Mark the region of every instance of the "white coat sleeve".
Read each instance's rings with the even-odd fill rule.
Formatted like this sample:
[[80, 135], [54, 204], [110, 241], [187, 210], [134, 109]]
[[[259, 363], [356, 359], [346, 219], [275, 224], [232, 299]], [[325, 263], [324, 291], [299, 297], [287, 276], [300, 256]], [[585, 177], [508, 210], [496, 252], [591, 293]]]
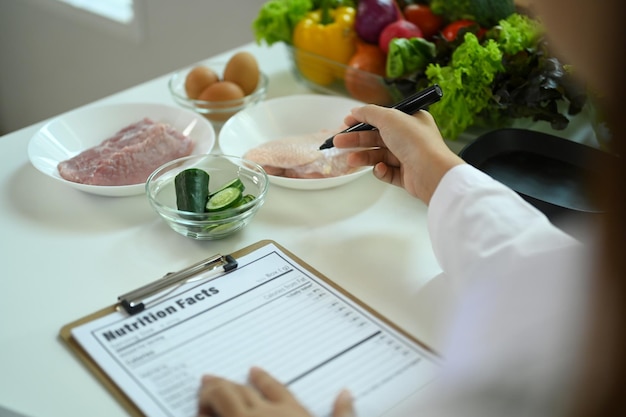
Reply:
[[444, 176], [431, 199], [428, 215], [428, 225], [435, 255], [444, 272], [457, 281], [459, 289], [471, 283], [462, 280], [494, 276], [496, 270], [507, 270], [512, 266], [547, 251], [579, 244], [576, 240], [552, 225], [542, 213], [526, 202], [515, 192], [470, 165], [464, 164], [453, 168]]
[[446, 329], [441, 353], [445, 360], [442, 376], [429, 397], [416, 415], [439, 417], [554, 416], [565, 407], [563, 400], [568, 398], [584, 321], [587, 290], [586, 248], [579, 242], [552, 225], [546, 217], [510, 189], [469, 165], [459, 165], [450, 170], [441, 181], [430, 202], [428, 224], [434, 251], [446, 278], [457, 291], [457, 303]]

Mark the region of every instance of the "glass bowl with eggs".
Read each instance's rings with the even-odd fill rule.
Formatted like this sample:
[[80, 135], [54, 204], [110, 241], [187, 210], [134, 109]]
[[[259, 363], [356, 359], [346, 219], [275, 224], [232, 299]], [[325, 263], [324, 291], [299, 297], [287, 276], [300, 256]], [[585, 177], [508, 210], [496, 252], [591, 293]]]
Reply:
[[190, 109], [202, 115], [212, 122], [213, 126], [218, 128], [235, 113], [261, 101], [265, 98], [269, 81], [267, 75], [262, 72], [254, 55], [244, 50], [231, 56], [226, 62], [211, 60], [197, 63], [172, 74], [168, 84], [170, 92], [175, 102], [183, 107]]

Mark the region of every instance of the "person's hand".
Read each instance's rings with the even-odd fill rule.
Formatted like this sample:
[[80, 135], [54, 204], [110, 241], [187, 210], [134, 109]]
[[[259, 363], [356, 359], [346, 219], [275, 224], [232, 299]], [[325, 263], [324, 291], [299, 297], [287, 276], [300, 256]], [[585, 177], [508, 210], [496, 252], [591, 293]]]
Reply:
[[[287, 388], [262, 369], [252, 368], [249, 375], [250, 386], [240, 385], [224, 379], [212, 376], [204, 376], [199, 394], [199, 417], [210, 417], [214, 416], [225, 417], [311, 417], [310, 413], [300, 404]], [[352, 403], [352, 399], [348, 391], [342, 391], [335, 400], [332, 417], [353, 417], [354, 413]]]
[[378, 130], [357, 132], [337, 135], [333, 141], [336, 148], [368, 148], [354, 152], [349, 155], [348, 162], [351, 166], [374, 166], [374, 173], [376, 177], [385, 182], [405, 188], [412, 195], [417, 197], [428, 204], [433, 193], [444, 174], [454, 166], [465, 163], [447, 147], [432, 116], [427, 111], [420, 111], [413, 116], [408, 115], [398, 110], [372, 105], [365, 106], [353, 109], [351, 114], [344, 119], [347, 125], [363, 122], [375, 126]]

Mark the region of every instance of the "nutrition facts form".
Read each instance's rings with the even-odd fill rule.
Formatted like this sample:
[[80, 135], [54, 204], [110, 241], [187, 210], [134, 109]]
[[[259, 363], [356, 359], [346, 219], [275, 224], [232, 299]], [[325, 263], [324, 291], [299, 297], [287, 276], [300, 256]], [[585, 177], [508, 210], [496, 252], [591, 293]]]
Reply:
[[342, 388], [350, 389], [355, 399], [355, 406], [360, 417], [378, 416], [433, 381], [439, 371], [439, 362], [433, 354], [380, 319], [327, 281], [312, 273], [272, 243], [237, 259], [239, 266], [233, 271], [209, 280], [197, 279], [166, 295], [140, 313], [130, 316], [122, 312], [116, 312], [74, 328], [71, 335], [100, 367], [146, 416], [192, 417], [197, 413], [197, 394], [202, 374], [218, 375], [245, 384], [250, 366], [261, 366], [287, 386], [314, 416], [327, 416], [331, 414], [333, 400]]

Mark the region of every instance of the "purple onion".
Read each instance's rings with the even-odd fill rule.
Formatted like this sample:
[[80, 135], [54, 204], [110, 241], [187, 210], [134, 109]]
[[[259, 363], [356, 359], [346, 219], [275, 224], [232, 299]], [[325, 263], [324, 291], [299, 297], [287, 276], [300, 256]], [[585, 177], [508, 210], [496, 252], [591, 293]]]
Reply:
[[355, 29], [359, 37], [363, 40], [370, 43], [377, 43], [381, 32], [388, 24], [392, 23], [398, 19], [398, 12], [393, 0], [359, 0], [356, 17]]

